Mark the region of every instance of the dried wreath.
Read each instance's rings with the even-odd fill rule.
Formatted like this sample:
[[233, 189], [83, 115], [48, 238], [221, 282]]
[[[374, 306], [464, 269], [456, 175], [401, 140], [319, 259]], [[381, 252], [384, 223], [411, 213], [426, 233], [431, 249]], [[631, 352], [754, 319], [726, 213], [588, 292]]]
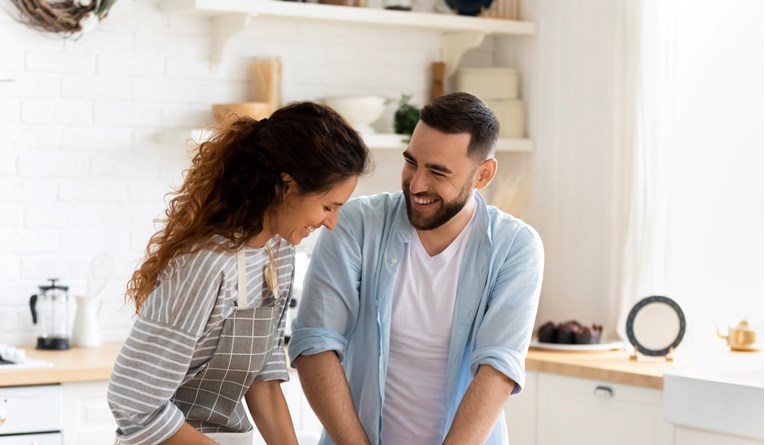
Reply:
[[109, 9], [117, 0], [10, 0], [19, 10], [22, 16], [20, 21], [39, 31], [55, 33], [65, 37], [80, 35], [93, 27], [108, 14]]

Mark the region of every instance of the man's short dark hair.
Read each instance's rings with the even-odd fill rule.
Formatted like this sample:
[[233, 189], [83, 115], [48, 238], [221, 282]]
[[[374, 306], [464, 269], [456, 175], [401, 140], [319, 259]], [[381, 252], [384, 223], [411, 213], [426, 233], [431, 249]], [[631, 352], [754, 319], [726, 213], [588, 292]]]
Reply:
[[479, 163], [494, 156], [499, 130], [499, 123], [490, 108], [479, 98], [471, 94], [463, 92], [458, 92], [439, 97], [421, 109], [420, 120], [430, 127], [448, 134], [454, 134], [467, 133], [471, 136], [467, 154]]

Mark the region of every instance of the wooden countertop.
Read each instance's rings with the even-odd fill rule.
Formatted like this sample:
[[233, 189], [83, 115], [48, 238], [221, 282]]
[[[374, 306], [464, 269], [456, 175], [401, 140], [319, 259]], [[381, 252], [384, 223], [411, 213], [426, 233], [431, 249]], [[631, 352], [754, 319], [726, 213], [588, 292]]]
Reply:
[[75, 347], [65, 351], [45, 351], [37, 350], [32, 346], [23, 346], [29, 358], [51, 362], [54, 366], [45, 368], [21, 368], [4, 370], [0, 369], [0, 387], [8, 386], [27, 385], [49, 384], [69, 382], [98, 381], [104, 381], [109, 379], [114, 362], [122, 345], [122, 341], [112, 343], [106, 343], [100, 347], [91, 349]]
[[564, 352], [530, 349], [526, 361], [526, 370], [550, 373], [658, 389], [663, 389], [665, 373], [674, 373], [697, 369], [763, 369], [763, 352], [732, 352], [721, 341], [720, 344], [710, 346], [702, 350], [684, 350], [677, 353], [674, 361], [668, 361], [661, 357], [652, 357], [642, 356], [636, 361], [630, 360], [629, 353], [623, 350], [600, 352]]
[[[668, 362], [662, 358], [642, 357], [637, 361], [631, 361], [626, 351], [587, 352], [562, 352], [530, 349], [526, 361], [526, 370], [556, 374], [658, 389], [663, 389], [663, 374], [669, 372], [679, 372], [694, 366], [708, 366], [712, 363], [728, 362], [736, 366], [758, 364], [762, 367], [763, 353], [732, 353], [723, 347], [694, 357], [678, 357], [678, 361]], [[54, 363], [52, 368], [33, 368], [0, 370], [0, 387], [10, 386], [108, 380], [115, 360], [122, 345], [122, 342], [113, 342], [94, 349], [74, 348], [67, 351], [42, 351], [26, 347], [28, 357]]]
[[530, 349], [526, 361], [526, 370], [551, 373], [563, 375], [639, 386], [659, 389], [663, 388], [663, 373], [679, 368], [677, 363], [667, 361], [663, 358], [642, 357], [637, 361], [630, 360], [629, 354], [625, 351], [581, 352], [570, 352], [545, 351]]

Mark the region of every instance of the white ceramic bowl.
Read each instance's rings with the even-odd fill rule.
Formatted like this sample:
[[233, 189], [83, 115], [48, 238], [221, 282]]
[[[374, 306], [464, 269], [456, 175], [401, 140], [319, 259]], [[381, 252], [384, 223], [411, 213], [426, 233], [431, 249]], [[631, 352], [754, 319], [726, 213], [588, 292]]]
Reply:
[[353, 128], [362, 133], [374, 133], [375, 131], [370, 125], [381, 117], [385, 109], [388, 99], [376, 96], [345, 96], [343, 97], [333, 97], [324, 99], [323, 102], [344, 117]]

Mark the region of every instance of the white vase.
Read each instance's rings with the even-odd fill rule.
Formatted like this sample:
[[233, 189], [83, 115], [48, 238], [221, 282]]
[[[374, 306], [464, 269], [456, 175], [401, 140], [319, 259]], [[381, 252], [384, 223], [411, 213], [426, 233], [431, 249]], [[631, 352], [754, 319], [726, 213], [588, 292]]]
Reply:
[[72, 341], [75, 346], [90, 348], [98, 347], [102, 344], [98, 319], [102, 304], [102, 300], [83, 296], [76, 296], [77, 307], [73, 326]]

